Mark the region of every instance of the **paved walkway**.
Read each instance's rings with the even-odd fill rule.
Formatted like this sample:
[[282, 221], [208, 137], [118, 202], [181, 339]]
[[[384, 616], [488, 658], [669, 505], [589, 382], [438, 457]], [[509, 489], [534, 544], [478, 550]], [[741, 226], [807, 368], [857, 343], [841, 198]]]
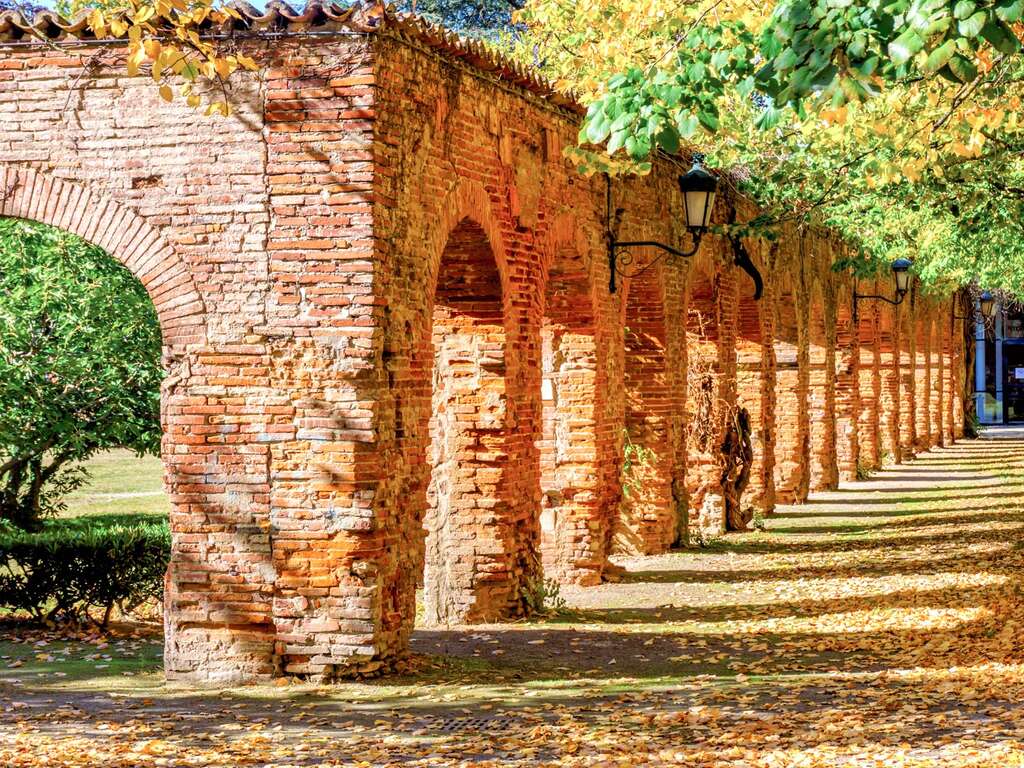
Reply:
[[[546, 621], [416, 632], [414, 647], [421, 654], [405, 677], [324, 688], [293, 686], [200, 693], [167, 687], [152, 667], [152, 639], [123, 640], [98, 653], [95, 644], [49, 642], [44, 648], [3, 642], [0, 663], [0, 766], [321, 766], [553, 765], [834, 766], [1024, 766], [1024, 549], [1024, 439], [963, 442], [796, 507], [783, 508], [767, 522], [768, 531], [728, 537], [705, 549], [621, 562], [629, 571], [621, 583], [564, 591], [568, 610]], [[40, 656], [63, 656], [63, 664], [39, 661]], [[115, 676], [96, 669], [120, 663]]]

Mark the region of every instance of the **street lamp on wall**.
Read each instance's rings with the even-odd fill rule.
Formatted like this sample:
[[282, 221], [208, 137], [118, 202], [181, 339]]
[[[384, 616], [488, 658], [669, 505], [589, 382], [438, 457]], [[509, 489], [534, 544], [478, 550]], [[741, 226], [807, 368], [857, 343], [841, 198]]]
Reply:
[[[625, 209], [617, 208], [613, 217], [611, 198], [611, 179], [607, 176], [606, 212], [608, 229], [609, 289], [612, 294], [617, 290], [617, 276], [631, 278], [639, 275], [667, 256], [687, 259], [697, 253], [703, 236], [709, 225], [718, 186], [718, 179], [706, 170], [699, 162], [695, 162], [688, 173], [679, 177], [678, 181], [683, 200], [685, 224], [692, 237], [692, 248], [684, 251], [656, 241], [618, 241], [615, 236]], [[633, 255], [626, 250], [634, 247], [653, 247], [662, 251], [662, 255], [635, 270], [628, 269], [633, 263]]]
[[895, 288], [895, 300], [882, 295], [858, 294], [855, 282], [853, 296], [853, 318], [855, 322], [858, 318], [858, 301], [863, 300], [880, 300], [895, 306], [902, 304], [910, 288], [911, 275], [910, 270], [912, 262], [902, 258], [892, 261], [891, 268], [893, 273]]
[[996, 316], [997, 312], [997, 305], [992, 293], [988, 291], [984, 291], [981, 295], [979, 301], [981, 313], [985, 318], [992, 318]]
[[954, 319], [959, 320], [972, 320], [976, 322], [986, 319], [994, 318], [997, 313], [997, 304], [991, 291], [983, 291], [978, 298], [978, 310], [968, 316], [961, 316], [957, 314], [954, 305], [953, 314]]

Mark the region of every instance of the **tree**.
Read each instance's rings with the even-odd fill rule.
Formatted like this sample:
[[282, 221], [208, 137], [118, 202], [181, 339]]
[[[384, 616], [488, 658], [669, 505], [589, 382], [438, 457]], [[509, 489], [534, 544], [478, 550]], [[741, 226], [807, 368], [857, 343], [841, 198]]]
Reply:
[[85, 476], [77, 464], [103, 448], [126, 447], [141, 453], [158, 453], [160, 438], [159, 402], [161, 335], [154, 307], [142, 285], [130, 272], [103, 251], [75, 237], [46, 226], [13, 219], [0, 219], [0, 380], [0, 519], [26, 529], [36, 525], [42, 516], [60, 510], [61, 496], [81, 483]]
[[845, 264], [866, 275], [900, 255], [911, 255], [926, 287], [980, 283], [1024, 295], [1024, 141], [1017, 116], [1024, 93], [1024, 62], [1018, 52], [1024, 1], [985, 3], [937, 0], [854, 3], [831, 0], [788, 0], [765, 4], [715, 0], [678, 4], [660, 0], [603, 0], [578, 6], [555, 0], [532, 0], [517, 18], [527, 28], [516, 51], [523, 60], [535, 62], [562, 86], [574, 88], [590, 106], [573, 156], [584, 171], [647, 172], [653, 153], [675, 155], [684, 144], [703, 152], [728, 182], [755, 199], [766, 213], [746, 229], [770, 237], [784, 220], [828, 225], [860, 249], [858, 258]]
[[401, 10], [416, 13], [434, 22], [471, 36], [493, 37], [512, 28], [512, 13], [522, 8], [523, 0], [405, 0], [398, 5]]

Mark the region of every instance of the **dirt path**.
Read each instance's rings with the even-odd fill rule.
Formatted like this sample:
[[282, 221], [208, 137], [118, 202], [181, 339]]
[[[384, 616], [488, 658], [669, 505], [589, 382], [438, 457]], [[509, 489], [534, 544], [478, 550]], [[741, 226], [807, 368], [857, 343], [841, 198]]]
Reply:
[[622, 583], [562, 591], [569, 610], [542, 622], [416, 631], [416, 673], [378, 681], [319, 688], [302, 685], [197, 693], [166, 686], [156, 671], [159, 638], [122, 639], [99, 650], [96, 642], [0, 643], [0, 766], [371, 766], [404, 765], [997, 766], [1024, 765], [1024, 549], [1024, 440], [968, 443], [932, 452], [868, 481], [778, 511], [763, 532], [729, 537], [705, 549], [619, 562], [628, 570]]

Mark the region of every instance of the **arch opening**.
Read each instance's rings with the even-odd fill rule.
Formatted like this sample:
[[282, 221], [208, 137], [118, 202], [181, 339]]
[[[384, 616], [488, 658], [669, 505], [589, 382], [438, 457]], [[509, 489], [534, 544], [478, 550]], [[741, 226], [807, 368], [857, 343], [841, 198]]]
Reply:
[[723, 372], [720, 359], [721, 323], [719, 300], [720, 280], [701, 273], [689, 285], [686, 324], [686, 353], [687, 365], [685, 423], [686, 455], [686, 481], [689, 510], [687, 523], [698, 535], [717, 536], [726, 530], [725, 498], [721, 486], [721, 461], [720, 451]]
[[613, 546], [616, 551], [632, 554], [651, 554], [666, 551], [676, 538], [676, 524], [672, 490], [672, 460], [669, 435], [673, 403], [668, 370], [664, 297], [659, 270], [650, 270], [630, 281], [625, 299], [624, 362], [625, 416], [623, 435], [623, 460], [620, 475], [622, 498], [613, 535]]
[[791, 274], [783, 273], [779, 276], [780, 282], [776, 310], [774, 348], [776, 363], [776, 420], [774, 481], [777, 502], [783, 504], [799, 503], [806, 499], [808, 477], [806, 465], [808, 449], [808, 439], [805, 429], [807, 414], [805, 374], [801, 369], [800, 325], [798, 293]]
[[515, 596], [510, 594], [509, 581], [516, 564], [510, 562], [504, 540], [516, 534], [506, 517], [511, 506], [505, 473], [508, 466], [507, 425], [506, 337], [502, 283], [495, 256], [485, 230], [470, 218], [464, 218], [450, 234], [440, 259], [432, 313], [433, 375], [427, 459], [431, 467], [425, 518], [424, 587], [424, 615], [427, 625], [488, 620], [506, 615]]
[[771, 365], [771, 348], [762, 311], [762, 303], [754, 300], [750, 292], [741, 288], [738, 296], [737, 311], [736, 366], [736, 388], [737, 406], [747, 411], [751, 430], [750, 441], [753, 454], [749, 472], [749, 483], [741, 500], [743, 509], [753, 508], [767, 514], [774, 510], [774, 479], [771, 475], [774, 462], [774, 446], [772, 440], [771, 416], [775, 413], [771, 402], [774, 395], [774, 369]]
[[604, 474], [599, 464], [600, 449], [609, 437], [601, 433], [598, 415], [601, 369], [596, 335], [597, 323], [585, 262], [574, 249], [564, 249], [557, 254], [547, 278], [541, 334], [541, 385], [542, 419], [540, 450], [541, 480], [541, 505], [540, 520], [542, 565], [546, 576], [566, 583], [599, 584], [606, 554], [606, 511], [602, 494]]
[[[161, 383], [164, 378], [162, 330], [154, 302], [138, 278], [108, 251], [60, 228], [22, 218], [0, 217], [0, 324], [3, 328], [0, 352], [0, 520], [30, 530], [49, 523], [62, 512], [73, 514], [82, 507], [72, 494], [90, 483], [90, 468], [103, 471], [105, 453], [125, 448], [140, 455], [159, 455], [161, 438]], [[153, 522], [126, 510], [111, 508], [118, 522]], [[161, 496], [152, 509], [166, 521], [167, 496]], [[160, 486], [160, 474], [142, 479]], [[131, 483], [122, 476], [113, 482]], [[156, 465], [145, 464], [150, 475]], [[129, 453], [120, 460], [131, 461]]]

